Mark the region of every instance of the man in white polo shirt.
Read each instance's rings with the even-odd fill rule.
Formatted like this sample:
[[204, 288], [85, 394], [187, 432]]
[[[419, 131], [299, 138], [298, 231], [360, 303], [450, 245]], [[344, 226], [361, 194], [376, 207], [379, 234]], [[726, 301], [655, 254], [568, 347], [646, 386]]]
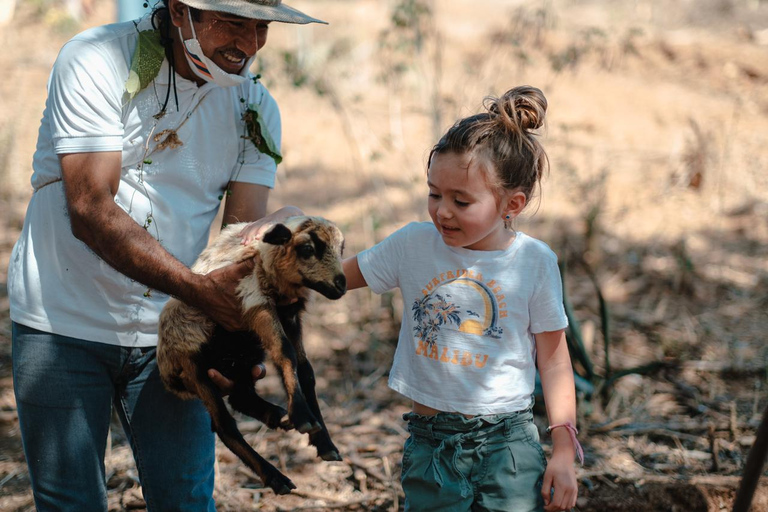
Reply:
[[94, 28], [79, 34], [63, 47], [53, 67], [33, 165], [33, 193], [22, 232], [12, 254], [8, 282], [13, 328], [14, 384], [25, 453], [38, 510], [107, 510], [104, 456], [112, 407], [117, 411], [133, 449], [148, 510], [212, 510], [214, 439], [207, 414], [199, 401], [180, 401], [163, 389], [155, 364], [158, 314], [170, 295], [194, 305], [229, 330], [240, 328], [235, 284], [251, 267], [247, 261], [201, 277], [187, 269], [204, 247], [222, 199], [226, 197], [224, 223], [276, 218], [300, 211], [289, 206], [264, 217], [280, 154], [281, 126], [277, 103], [248, 68], [266, 41], [270, 22], [303, 23], [321, 22], [274, 0], [164, 0], [153, 15], [139, 20]]

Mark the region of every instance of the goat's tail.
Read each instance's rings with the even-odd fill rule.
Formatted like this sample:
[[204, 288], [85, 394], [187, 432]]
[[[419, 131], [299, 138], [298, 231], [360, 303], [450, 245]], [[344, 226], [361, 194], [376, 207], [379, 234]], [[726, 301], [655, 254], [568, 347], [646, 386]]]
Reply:
[[270, 463], [262, 457], [246, 442], [238, 428], [235, 420], [231, 415], [228, 410], [218, 388], [202, 371], [198, 376], [198, 394], [209, 413], [212, 419], [212, 429], [227, 447], [237, 456], [252, 470], [259, 476], [265, 486], [271, 487], [276, 494], [288, 494], [291, 490], [296, 488], [295, 484]]

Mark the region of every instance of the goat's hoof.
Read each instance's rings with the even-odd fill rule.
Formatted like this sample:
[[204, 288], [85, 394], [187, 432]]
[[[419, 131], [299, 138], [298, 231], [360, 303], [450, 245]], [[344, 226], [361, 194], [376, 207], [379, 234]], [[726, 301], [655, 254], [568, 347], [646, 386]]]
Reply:
[[283, 409], [276, 406], [274, 410], [269, 414], [265, 415], [263, 419], [263, 423], [267, 425], [269, 428], [274, 429], [280, 428], [285, 430], [289, 430], [291, 428], [286, 428], [286, 422], [290, 422], [287, 416], [287, 412]]
[[296, 485], [289, 479], [283, 475], [279, 474], [270, 480], [270, 481], [267, 485], [274, 491], [276, 495], [282, 495], [289, 494], [292, 489], [296, 489]]
[[303, 434], [313, 434], [319, 432], [322, 428], [320, 424], [307, 422], [296, 427], [296, 430]]
[[322, 460], [327, 461], [342, 461], [342, 457], [340, 456], [339, 452], [334, 450], [334, 451], [327, 452], [319, 455]]
[[288, 431], [294, 429], [294, 426], [290, 419], [286, 417], [279, 423], [278, 427], [282, 429], [283, 430]]

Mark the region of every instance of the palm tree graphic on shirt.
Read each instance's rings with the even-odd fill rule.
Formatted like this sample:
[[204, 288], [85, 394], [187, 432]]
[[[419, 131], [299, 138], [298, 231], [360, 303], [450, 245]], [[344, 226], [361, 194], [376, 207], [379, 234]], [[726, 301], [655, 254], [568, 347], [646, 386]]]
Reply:
[[[437, 341], [440, 330], [447, 326], [466, 333], [488, 336], [495, 339], [499, 339], [504, 330], [498, 326], [498, 306], [495, 296], [485, 284], [474, 279], [464, 278], [458, 278], [442, 283], [431, 293], [415, 300], [412, 309], [413, 319], [415, 323], [414, 332], [417, 339], [431, 345]], [[479, 303], [482, 312], [478, 312], [473, 309], [464, 309], [453, 300], [453, 295], [446, 292], [452, 288], [463, 289], [462, 298], [471, 302], [473, 306]]]

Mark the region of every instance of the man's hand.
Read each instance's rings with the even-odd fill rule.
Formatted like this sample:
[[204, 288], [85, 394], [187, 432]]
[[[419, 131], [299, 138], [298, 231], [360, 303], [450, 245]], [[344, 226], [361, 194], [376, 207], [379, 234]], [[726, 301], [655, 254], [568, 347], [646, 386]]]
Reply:
[[[234, 386], [234, 382], [232, 380], [228, 379], [215, 369], [209, 369], [207, 373], [209, 378], [220, 388], [224, 396], [228, 395], [232, 390]], [[252, 368], [252, 375], [254, 383], [258, 380], [263, 379], [266, 375], [266, 368], [264, 364], [258, 364]]]
[[244, 227], [239, 234], [242, 239], [241, 244], [246, 245], [255, 240], [260, 240], [264, 234], [271, 226], [284, 220], [292, 216], [296, 216], [305, 215], [302, 210], [294, 206], [286, 206], [270, 214], [255, 221]]
[[198, 308], [216, 323], [231, 332], [245, 330], [242, 319], [242, 303], [236, 292], [240, 280], [254, 270], [255, 261], [250, 258], [241, 262], [232, 264], [213, 271], [203, 276], [203, 286], [188, 303]]

